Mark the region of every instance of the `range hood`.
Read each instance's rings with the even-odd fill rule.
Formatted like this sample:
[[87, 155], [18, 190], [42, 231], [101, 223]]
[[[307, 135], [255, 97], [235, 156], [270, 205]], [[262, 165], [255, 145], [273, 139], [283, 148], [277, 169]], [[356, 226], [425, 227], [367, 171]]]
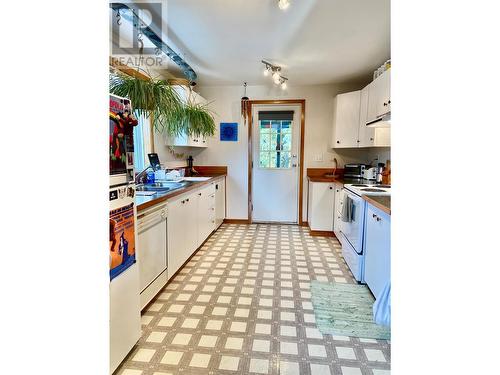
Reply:
[[374, 120], [367, 122], [366, 125], [367, 127], [380, 128], [386, 128], [391, 126], [391, 111], [388, 112], [378, 117]]

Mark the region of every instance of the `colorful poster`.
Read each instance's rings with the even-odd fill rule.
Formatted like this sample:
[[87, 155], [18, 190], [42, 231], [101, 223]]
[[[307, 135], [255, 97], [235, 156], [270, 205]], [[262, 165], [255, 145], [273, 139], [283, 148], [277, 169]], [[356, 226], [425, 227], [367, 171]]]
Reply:
[[[134, 203], [110, 211], [109, 227], [110, 235], [110, 279], [112, 280], [133, 264], [135, 263], [135, 245], [134, 222]], [[122, 199], [121, 195], [125, 196], [128, 192], [128, 188], [117, 189], [118, 198]]]

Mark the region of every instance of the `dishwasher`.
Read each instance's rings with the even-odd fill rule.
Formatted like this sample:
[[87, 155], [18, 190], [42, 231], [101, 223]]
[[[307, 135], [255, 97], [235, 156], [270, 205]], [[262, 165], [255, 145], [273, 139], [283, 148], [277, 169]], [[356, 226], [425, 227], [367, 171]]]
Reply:
[[145, 307], [164, 286], [167, 282], [168, 252], [167, 229], [167, 205], [161, 205], [142, 211], [137, 217], [138, 240], [137, 255], [137, 260], [139, 272], [141, 309]]

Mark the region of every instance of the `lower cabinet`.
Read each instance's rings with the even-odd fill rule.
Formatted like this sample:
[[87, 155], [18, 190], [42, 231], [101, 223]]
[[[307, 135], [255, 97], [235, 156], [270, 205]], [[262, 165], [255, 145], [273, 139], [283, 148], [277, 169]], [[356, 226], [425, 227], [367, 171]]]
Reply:
[[193, 193], [188, 195], [183, 195], [168, 202], [167, 236], [168, 240], [168, 278], [177, 272], [198, 246], [198, 222], [197, 218], [198, 210], [198, 193]]
[[225, 177], [223, 177], [217, 181], [213, 183], [215, 187], [215, 225], [217, 229], [223, 222], [226, 216], [225, 213], [226, 208], [225, 205]]
[[[225, 194], [218, 193], [219, 189], [224, 193], [223, 186], [226, 179], [222, 178], [198, 189], [169, 200], [167, 204], [168, 208], [167, 230], [168, 252], [168, 278], [170, 279], [181, 267], [189, 258], [222, 222], [226, 216], [222, 213], [217, 214], [217, 207], [221, 210], [225, 211]], [[222, 198], [223, 202], [219, 202]]]
[[335, 183], [323, 182], [309, 182], [308, 216], [308, 220], [309, 226], [312, 231], [325, 231], [332, 232], [334, 229], [334, 216], [335, 194]]
[[342, 212], [343, 200], [343, 184], [341, 183], [335, 183], [335, 198], [334, 221], [334, 233], [337, 238], [340, 238], [340, 225]]
[[390, 281], [390, 250], [391, 246], [390, 241], [390, 215], [368, 204], [367, 205], [365, 223], [364, 252], [365, 250], [365, 281], [376, 299], [388, 281]]

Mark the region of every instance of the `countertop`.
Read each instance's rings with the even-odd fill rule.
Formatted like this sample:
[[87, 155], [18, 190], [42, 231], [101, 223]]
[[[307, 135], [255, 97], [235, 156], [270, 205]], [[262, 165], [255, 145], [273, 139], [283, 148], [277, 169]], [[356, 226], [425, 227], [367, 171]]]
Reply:
[[391, 215], [391, 197], [386, 195], [385, 196], [369, 195], [363, 195], [362, 198], [370, 204], [376, 207], [389, 215]]
[[162, 193], [157, 193], [153, 195], [149, 196], [135, 195], [135, 203], [137, 207], [137, 211], [140, 211], [155, 205], [159, 203], [164, 202], [172, 198], [203, 186], [211, 183], [218, 179], [227, 175], [226, 173], [213, 173], [209, 176], [205, 175], [199, 177], [211, 177], [210, 179], [203, 181], [197, 181], [186, 187], [176, 190], [168, 192]]
[[[354, 178], [344, 177], [341, 174], [337, 177], [313, 176], [307, 176], [308, 180], [311, 182], [325, 182], [347, 184], [353, 184], [366, 183], [366, 180]], [[374, 184], [374, 181], [370, 182]]]

